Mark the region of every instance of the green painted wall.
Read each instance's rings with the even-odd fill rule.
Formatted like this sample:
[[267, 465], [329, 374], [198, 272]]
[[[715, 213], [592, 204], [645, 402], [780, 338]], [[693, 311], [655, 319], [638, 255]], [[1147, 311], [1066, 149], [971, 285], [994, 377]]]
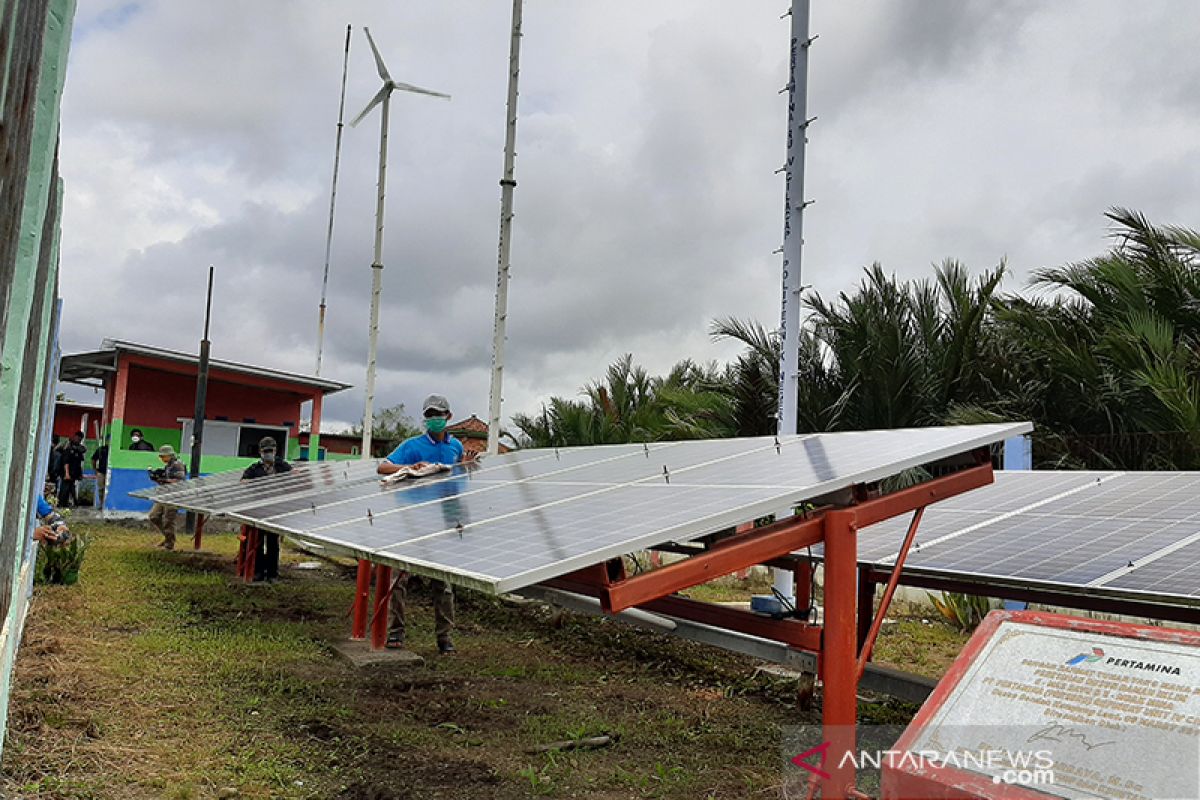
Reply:
[[31, 540], [33, 500], [42, 483], [52, 410], [54, 356], [55, 314], [57, 303], [59, 228], [62, 200], [57, 158], [60, 109], [75, 0], [0, 0], [0, 29], [10, 37], [0, 48], [0, 137], [6, 160], [0, 195], [0, 337], [0, 479], [0, 578], [2, 582], [3, 625], [0, 637], [0, 743], [6, 723], [11, 673], [24, 622], [31, 585], [31, 562], [36, 551]]

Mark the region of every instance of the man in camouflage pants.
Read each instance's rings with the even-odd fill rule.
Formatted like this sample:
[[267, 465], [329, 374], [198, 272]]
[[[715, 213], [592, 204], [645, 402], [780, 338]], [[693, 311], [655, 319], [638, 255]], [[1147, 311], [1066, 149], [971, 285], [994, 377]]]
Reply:
[[[159, 457], [165, 466], [148, 470], [152, 481], [161, 485], [169, 485], [186, 479], [186, 468], [170, 445], [163, 445], [159, 450]], [[175, 545], [175, 528], [177, 517], [177, 509], [156, 502], [148, 514], [149, 522], [164, 536], [163, 540], [158, 546], [168, 550], [173, 550]]]

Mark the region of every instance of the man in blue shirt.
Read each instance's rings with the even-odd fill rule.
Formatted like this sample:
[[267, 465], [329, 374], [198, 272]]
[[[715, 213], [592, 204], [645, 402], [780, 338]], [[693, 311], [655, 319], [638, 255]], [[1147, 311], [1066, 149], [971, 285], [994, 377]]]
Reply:
[[[406, 466], [419, 467], [429, 463], [456, 464], [463, 459], [463, 444], [446, 432], [446, 426], [452, 415], [448, 401], [444, 396], [433, 394], [426, 398], [422, 405], [425, 433], [402, 442], [377, 468], [378, 474], [389, 475]], [[432, 579], [431, 584], [434, 599], [435, 625], [438, 649], [443, 655], [456, 652], [450, 634], [454, 626], [454, 608], [452, 587], [444, 582]], [[386, 647], [394, 649], [404, 648], [405, 643], [405, 609], [408, 575], [403, 572], [395, 581], [389, 606], [389, 627]]]

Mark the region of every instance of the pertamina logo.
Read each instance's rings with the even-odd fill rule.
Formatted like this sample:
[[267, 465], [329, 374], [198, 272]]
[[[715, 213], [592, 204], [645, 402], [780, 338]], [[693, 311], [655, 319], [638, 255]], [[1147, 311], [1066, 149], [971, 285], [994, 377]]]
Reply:
[[1066, 665], [1073, 666], [1084, 664], [1093, 664], [1103, 661], [1103, 666], [1125, 669], [1180, 675], [1182, 671], [1177, 666], [1151, 661], [1145, 661], [1134, 658], [1121, 658], [1114, 656], [1105, 657], [1105, 651], [1098, 647], [1093, 647], [1091, 654], [1081, 653], [1066, 661]]
[[1104, 656], [1104, 651], [1098, 647], [1093, 647], [1092, 654], [1082, 653], [1065, 662], [1069, 666], [1074, 666], [1083, 663], [1095, 663], [1101, 660]]

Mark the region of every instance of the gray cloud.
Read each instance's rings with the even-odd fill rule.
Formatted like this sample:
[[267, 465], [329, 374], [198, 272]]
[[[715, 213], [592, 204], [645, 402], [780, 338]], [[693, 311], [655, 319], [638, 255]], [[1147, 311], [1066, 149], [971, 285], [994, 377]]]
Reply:
[[[433, 387], [450, 394], [460, 415], [485, 413], [489, 380], [509, 11], [505, 3], [449, 8], [440, 3], [211, 2], [200, 8], [162, 1], [133, 4], [95, 0], [79, 9], [64, 102], [62, 159], [66, 190], [63, 236], [64, 348], [84, 350], [110, 335], [189, 350], [199, 338], [205, 268], [218, 267], [213, 350], [222, 357], [311, 372], [344, 27], [369, 23], [396, 78], [454, 94], [451, 103], [397, 94], [392, 117], [378, 405], [415, 404]], [[1031, 268], [1091, 256], [1106, 246], [1103, 209], [1118, 204], [1143, 208], [1155, 219], [1196, 226], [1199, 60], [1187, 35], [1200, 23], [1200, 9], [1178, 4], [889, 2], [814, 3], [809, 112], [820, 117], [810, 134], [804, 279], [826, 295], [851, 288], [863, 266], [877, 260], [902, 276], [927, 276], [929, 263], [954, 256], [980, 270], [1008, 257], [1017, 289]], [[696, 2], [572, 4], [530, 0], [526, 4], [505, 408], [532, 411], [550, 394], [570, 395], [625, 351], [657, 371], [684, 357], [728, 357], [736, 349], [707, 340], [708, 322], [719, 315], [777, 318], [783, 182], [773, 171], [783, 162], [788, 24], [778, 6]], [[357, 385], [330, 400], [325, 418], [349, 423], [362, 413], [378, 132], [374, 116], [346, 133], [330, 282], [325, 374]], [[356, 114], [379, 85], [364, 36], [355, 27], [346, 117]]]

